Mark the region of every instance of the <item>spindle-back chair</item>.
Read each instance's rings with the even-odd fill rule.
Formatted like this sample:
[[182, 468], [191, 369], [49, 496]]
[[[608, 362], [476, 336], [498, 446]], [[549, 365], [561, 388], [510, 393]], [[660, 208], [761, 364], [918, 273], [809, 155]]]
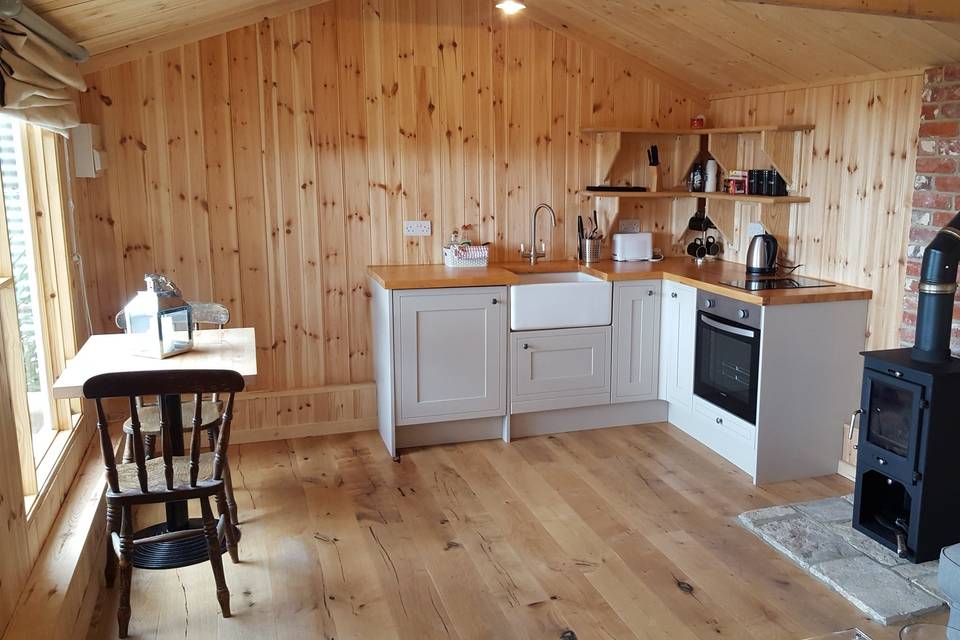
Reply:
[[[84, 396], [95, 401], [98, 420], [97, 424], [107, 480], [107, 559], [105, 574], [108, 587], [113, 585], [118, 569], [121, 577], [121, 593], [117, 616], [121, 639], [126, 638], [131, 614], [130, 602], [133, 550], [136, 545], [201, 536], [205, 537], [217, 588], [217, 597], [224, 617], [230, 617], [229, 592], [225, 582], [218, 531], [225, 533], [229, 553], [234, 563], [238, 561], [236, 530], [231, 525], [226, 503], [225, 478], [228, 471], [227, 458], [235, 394], [243, 390], [244, 382], [240, 373], [224, 370], [196, 370], [192, 371], [155, 371], [102, 374], [89, 379], [84, 385]], [[142, 409], [137, 399], [145, 396], [194, 395], [194, 408], [189, 456], [173, 456], [169, 422], [163, 402], [158, 406], [162, 456], [147, 460], [144, 451], [139, 414]], [[133, 507], [137, 505], [175, 502], [199, 499], [203, 524], [201, 529], [168, 532], [145, 539], [134, 539]], [[134, 462], [117, 465], [102, 399], [125, 397], [129, 400]], [[226, 394], [226, 398], [213, 452], [201, 453], [200, 437], [202, 416], [202, 395], [210, 393]], [[214, 520], [209, 501], [210, 496], [215, 497], [219, 518]]]
[[[144, 402], [141, 397], [138, 401], [140, 407], [139, 414], [143, 446], [147, 460], [153, 458], [156, 453], [156, 440], [160, 433], [160, 409], [156, 402]], [[221, 331], [230, 322], [230, 311], [225, 305], [212, 302], [190, 301], [191, 313], [195, 328], [199, 330], [206, 326], [214, 326]], [[208, 397], [204, 397], [201, 404], [201, 428], [207, 431], [210, 448], [214, 448], [223, 405], [217, 393], [213, 393]], [[239, 522], [229, 469], [225, 477], [228, 508], [232, 524], [237, 527]], [[125, 443], [123, 463], [133, 462], [134, 456], [133, 444], [134, 440], [131, 422], [128, 418], [124, 423]], [[192, 428], [195, 406], [192, 400], [181, 403], [181, 411], [184, 433], [188, 433]], [[126, 330], [125, 314], [122, 310], [115, 315], [115, 322], [118, 328]]]

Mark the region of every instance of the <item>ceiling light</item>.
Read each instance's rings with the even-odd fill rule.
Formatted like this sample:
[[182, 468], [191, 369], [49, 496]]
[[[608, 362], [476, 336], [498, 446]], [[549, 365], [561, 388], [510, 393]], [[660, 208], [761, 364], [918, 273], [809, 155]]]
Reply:
[[525, 5], [515, 0], [504, 0], [495, 6], [507, 15], [514, 15], [527, 7]]

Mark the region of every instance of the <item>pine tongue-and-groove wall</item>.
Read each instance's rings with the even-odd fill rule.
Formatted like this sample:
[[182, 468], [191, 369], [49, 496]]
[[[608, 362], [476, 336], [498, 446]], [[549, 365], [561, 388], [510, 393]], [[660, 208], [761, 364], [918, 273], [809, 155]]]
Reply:
[[[493, 242], [494, 260], [512, 259], [518, 243], [528, 235], [529, 212], [537, 202], [550, 201], [558, 212], [558, 225], [547, 238], [549, 259], [563, 259], [576, 254], [576, 215], [591, 206], [575, 193], [594, 176], [593, 139], [578, 133], [581, 126], [685, 126], [692, 115], [705, 109], [568, 39], [520, 17], [504, 19], [489, 0], [337, 0], [91, 74], [81, 104], [83, 121], [101, 123], [107, 170], [98, 180], [77, 180], [75, 196], [96, 331], [110, 331], [115, 313], [141, 286], [144, 272], [167, 272], [191, 299], [219, 301], [232, 309], [232, 325], [257, 327], [260, 376], [238, 415], [238, 441], [374, 427], [375, 409], [366, 265], [373, 263], [428, 263], [441, 261], [441, 244], [453, 228], [468, 224], [471, 239]], [[402, 220], [430, 219], [435, 233], [422, 240], [402, 236]]]
[[[812, 199], [809, 204], [793, 205], [786, 256], [787, 263], [804, 265], [800, 273], [872, 289], [874, 293], [868, 317], [867, 348], [897, 348], [904, 298], [907, 240], [911, 217], [923, 79], [920, 74], [713, 100], [710, 111], [711, 126], [814, 123], [816, 129], [804, 137], [801, 154], [802, 164], [798, 182], [799, 191]], [[733, 240], [735, 247], [727, 252], [728, 258], [741, 262], [745, 259], [747, 222], [757, 218], [757, 206], [738, 203], [734, 209], [738, 237]], [[749, 136], [740, 142], [739, 156], [745, 169], [765, 165]], [[727, 204], [713, 202], [709, 204], [717, 209]]]

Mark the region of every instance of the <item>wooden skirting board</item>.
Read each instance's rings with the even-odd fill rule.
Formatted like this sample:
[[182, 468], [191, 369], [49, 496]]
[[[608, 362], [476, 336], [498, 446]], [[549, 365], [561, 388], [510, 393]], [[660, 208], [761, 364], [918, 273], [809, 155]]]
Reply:
[[310, 437], [358, 432], [377, 429], [377, 422], [375, 417], [323, 422], [270, 428], [250, 429], [238, 432], [231, 437], [231, 444], [241, 444]]

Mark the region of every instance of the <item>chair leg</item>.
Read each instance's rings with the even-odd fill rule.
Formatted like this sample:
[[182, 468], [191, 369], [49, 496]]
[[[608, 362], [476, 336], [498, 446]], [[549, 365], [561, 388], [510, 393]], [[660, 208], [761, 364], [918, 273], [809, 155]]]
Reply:
[[149, 460], [155, 457], [156, 447], [156, 436], [151, 434], [152, 435], [144, 435], [143, 438], [144, 440], [145, 458]]
[[231, 558], [231, 561], [235, 564], [239, 562], [237, 541], [238, 542], [237, 530], [231, 521], [228, 512], [225, 491], [221, 491], [216, 494], [215, 499], [218, 515], [225, 519], [225, 530], [228, 552]]
[[104, 574], [106, 586], [111, 589], [114, 585], [118, 566], [118, 560], [113, 543], [113, 533], [120, 531], [121, 524], [120, 519], [120, 511], [119, 507], [109, 502], [107, 504], [106, 549], [106, 558]]
[[120, 547], [120, 558], [119, 565], [121, 584], [121, 590], [117, 616], [119, 633], [119, 638], [127, 638], [129, 623], [131, 616], [130, 598], [132, 574], [133, 536], [133, 521], [132, 508], [128, 505], [124, 505], [121, 510]]
[[217, 597], [224, 618], [231, 618], [230, 603], [230, 595], [225, 580], [220, 547], [217, 534], [216, 525], [212, 512], [208, 496], [204, 496], [200, 499], [204, 533], [207, 543], [209, 558], [213, 571], [217, 588]]
[[224, 466], [223, 474], [226, 502], [229, 515], [229, 523], [235, 528], [239, 525], [237, 504], [234, 495], [232, 483], [232, 478], [230, 470], [229, 463]]
[[125, 442], [124, 451], [122, 459], [123, 464], [131, 463], [135, 461], [134, 440], [134, 436], [131, 434], [125, 434]]

